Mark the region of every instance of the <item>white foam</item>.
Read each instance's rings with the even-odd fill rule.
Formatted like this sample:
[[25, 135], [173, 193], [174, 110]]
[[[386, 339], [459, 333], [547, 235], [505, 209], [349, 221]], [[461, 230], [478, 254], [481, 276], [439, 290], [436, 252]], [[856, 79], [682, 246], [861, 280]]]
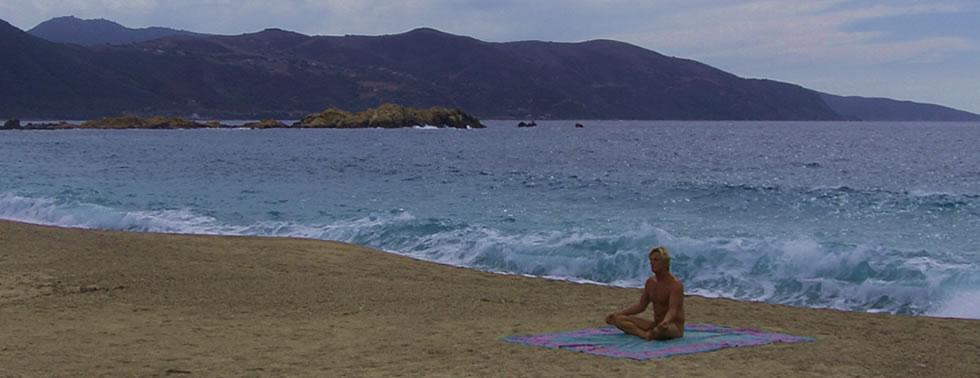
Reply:
[[214, 218], [198, 215], [187, 209], [144, 211], [124, 211], [99, 205], [83, 203], [62, 203], [50, 198], [34, 198], [11, 195], [0, 195], [0, 218], [10, 220], [36, 224], [81, 228], [171, 233], [214, 234], [240, 234], [242, 228], [219, 224]]
[[958, 196], [959, 194], [951, 192], [939, 191], [933, 191], [921, 190], [917, 189], [910, 192], [909, 191], [909, 195], [916, 197], [932, 197], [934, 196], [941, 197], [950, 196], [948, 197]]
[[[97, 205], [46, 198], [34, 198], [0, 194], [0, 218], [32, 223], [72, 227], [172, 233], [275, 236], [337, 240], [370, 246], [418, 259], [506, 274], [532, 274], [539, 277], [583, 283], [607, 282], [609, 286], [640, 287], [650, 272], [645, 260], [646, 249], [653, 243], [665, 245], [685, 264], [700, 264], [683, 273], [689, 292], [696, 295], [845, 309], [863, 308], [874, 312], [893, 312], [903, 309], [935, 316], [980, 318], [980, 290], [960, 290], [948, 295], [950, 282], [959, 282], [976, 268], [971, 263], [948, 261], [938, 256], [912, 256], [863, 245], [836, 247], [832, 250], [807, 235], [790, 239], [716, 238], [701, 239], [675, 235], [645, 223], [618, 233], [577, 230], [549, 231], [508, 231], [477, 224], [460, 224], [430, 219], [418, 219], [411, 213], [399, 210], [350, 219], [335, 220], [325, 224], [305, 224], [287, 221], [260, 221], [246, 225], [230, 225], [187, 209], [128, 211]], [[924, 278], [892, 281], [869, 277], [860, 282], [840, 275], [865, 262], [877, 270], [898, 267], [908, 273], [921, 272]], [[929, 298], [942, 298], [938, 303]]]
[[820, 244], [811, 238], [800, 238], [792, 240], [788, 240], [784, 242], [779, 247], [783, 254], [782, 257], [786, 259], [797, 268], [812, 271], [830, 263], [830, 259], [826, 259], [826, 253], [821, 252]]
[[959, 290], [940, 303], [936, 310], [927, 313], [928, 316], [942, 317], [972, 319], [980, 319], [980, 289], [974, 289], [970, 290]]

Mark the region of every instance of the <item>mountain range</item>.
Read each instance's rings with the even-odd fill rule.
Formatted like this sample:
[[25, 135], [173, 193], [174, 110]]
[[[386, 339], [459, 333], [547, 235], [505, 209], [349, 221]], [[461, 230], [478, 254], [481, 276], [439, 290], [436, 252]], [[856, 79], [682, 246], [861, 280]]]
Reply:
[[741, 78], [693, 60], [667, 56], [632, 45], [610, 40], [563, 43], [532, 41], [493, 43], [425, 28], [394, 35], [370, 36], [309, 36], [279, 29], [232, 36], [201, 34], [166, 28], [130, 29], [106, 20], [81, 20], [71, 16], [49, 20], [26, 32], [0, 20], [0, 50], [7, 52], [0, 60], [0, 118], [88, 119], [125, 114], [182, 116], [231, 119], [297, 119], [332, 106], [354, 112], [391, 102], [417, 108], [440, 106], [461, 109], [485, 119], [793, 120], [913, 120], [980, 121], [980, 115], [931, 104], [830, 95], [779, 81]]
[[32, 35], [53, 42], [74, 44], [86, 46], [105, 44], [112, 44], [116, 45], [133, 43], [173, 36], [206, 36], [208, 35], [162, 27], [154, 27], [133, 29], [109, 20], [101, 19], [83, 20], [70, 15], [64, 17], [57, 17], [41, 23], [26, 32]]

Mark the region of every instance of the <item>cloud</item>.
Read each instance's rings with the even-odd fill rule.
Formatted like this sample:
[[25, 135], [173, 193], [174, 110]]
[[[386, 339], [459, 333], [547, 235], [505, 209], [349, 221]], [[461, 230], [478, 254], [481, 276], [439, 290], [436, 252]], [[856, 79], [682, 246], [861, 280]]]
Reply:
[[35, 0], [28, 2], [19, 2], [22, 7], [33, 7], [38, 13], [45, 14], [71, 12], [94, 13], [113, 13], [120, 14], [145, 13], [150, 11], [157, 6], [157, 0]]
[[895, 35], [887, 30], [875, 31], [857, 31], [852, 27], [864, 22], [902, 16], [950, 13], [962, 11], [965, 6], [952, 3], [931, 4], [912, 1], [883, 3], [847, 0], [819, 0], [799, 2], [765, 0], [731, 2], [727, 6], [696, 8], [678, 11], [659, 19], [655, 27], [645, 30], [618, 34], [616, 38], [630, 40], [650, 48], [667, 50], [704, 58], [725, 57], [729, 59], [779, 59], [788, 64], [810, 63], [832, 61], [837, 63], [864, 64], [882, 64], [896, 62], [924, 62], [941, 60], [953, 53], [978, 50], [977, 41], [957, 36], [918, 38], [895, 40]]

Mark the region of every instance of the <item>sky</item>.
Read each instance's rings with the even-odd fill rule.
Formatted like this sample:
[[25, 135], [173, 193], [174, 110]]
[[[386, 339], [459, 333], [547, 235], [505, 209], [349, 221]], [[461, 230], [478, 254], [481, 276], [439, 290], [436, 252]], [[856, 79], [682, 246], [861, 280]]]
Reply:
[[980, 0], [518, 0], [41, 0], [0, 0], [0, 18], [25, 31], [50, 18], [71, 15], [85, 19], [104, 18], [132, 28], [162, 26], [204, 33], [235, 35], [276, 27], [309, 35], [376, 35], [400, 33], [423, 26], [491, 42], [530, 40], [578, 42], [596, 39], [611, 39], [629, 43], [667, 55], [696, 60], [742, 77], [774, 79], [833, 94], [889, 98], [939, 104], [980, 114], [980, 23]]

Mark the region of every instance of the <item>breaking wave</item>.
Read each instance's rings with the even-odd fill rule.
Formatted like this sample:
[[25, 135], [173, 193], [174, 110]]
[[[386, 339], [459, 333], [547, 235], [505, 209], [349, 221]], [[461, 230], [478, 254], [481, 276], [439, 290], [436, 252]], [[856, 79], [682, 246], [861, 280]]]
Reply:
[[[852, 244], [821, 240], [812, 236], [757, 238], [698, 238], [674, 234], [644, 222], [619, 232], [601, 233], [582, 229], [515, 231], [447, 219], [418, 217], [399, 209], [366, 216], [308, 224], [288, 221], [262, 221], [244, 225], [229, 224], [187, 208], [131, 211], [101, 205], [46, 198], [0, 195], [0, 218], [44, 225], [128, 231], [197, 234], [278, 236], [334, 240], [363, 245], [424, 260], [506, 274], [518, 274], [627, 287], [640, 287], [649, 273], [645, 252], [653, 245], [665, 245], [673, 254], [672, 271], [684, 282], [690, 294], [793, 305], [863, 311], [980, 319], [980, 267], [950, 251], [905, 250], [871, 244]], [[932, 206], [949, 200], [947, 194], [918, 195]]]

